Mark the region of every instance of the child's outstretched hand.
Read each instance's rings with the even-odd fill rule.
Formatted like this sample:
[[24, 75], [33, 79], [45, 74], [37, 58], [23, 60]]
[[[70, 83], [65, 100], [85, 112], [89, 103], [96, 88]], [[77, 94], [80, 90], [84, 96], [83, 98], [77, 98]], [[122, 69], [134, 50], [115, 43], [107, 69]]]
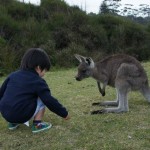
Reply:
[[68, 114], [67, 117], [63, 118], [66, 120], [69, 120], [70, 118], [70, 116]]

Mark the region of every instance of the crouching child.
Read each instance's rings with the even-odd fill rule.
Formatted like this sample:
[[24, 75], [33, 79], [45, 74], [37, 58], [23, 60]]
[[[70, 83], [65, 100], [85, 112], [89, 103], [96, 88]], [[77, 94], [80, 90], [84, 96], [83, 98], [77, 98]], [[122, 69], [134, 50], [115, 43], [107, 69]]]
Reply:
[[68, 120], [69, 118], [68, 112], [65, 107], [62, 106], [57, 99], [52, 96], [49, 88], [45, 80], [42, 78], [49, 69], [50, 71], [51, 63], [50, 65], [50, 60], [46, 52], [43, 50], [39, 48], [30, 48], [24, 55], [21, 62], [20, 69], [10, 74], [3, 83], [0, 89], [0, 111], [2, 115], [8, 123], [8, 127], [11, 131], [12, 130], [16, 129], [19, 125], [28, 121], [33, 118], [32, 131], [34, 133], [36, 133], [51, 128], [51, 123], [43, 122], [42, 119], [44, 115], [45, 110], [46, 106], [48, 109], [64, 119]]

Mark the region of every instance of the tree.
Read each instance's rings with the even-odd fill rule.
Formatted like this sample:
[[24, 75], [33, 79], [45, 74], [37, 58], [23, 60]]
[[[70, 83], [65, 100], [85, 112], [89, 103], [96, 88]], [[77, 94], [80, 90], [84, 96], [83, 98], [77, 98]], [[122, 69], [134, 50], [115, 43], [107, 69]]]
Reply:
[[125, 6], [122, 10], [121, 8], [121, 14], [124, 16], [131, 16], [136, 17], [139, 13], [137, 9], [133, 8], [134, 5], [130, 4], [125, 4]]
[[145, 16], [150, 17], [150, 6], [146, 4], [140, 4], [139, 7], [140, 5], [140, 9], [139, 9], [141, 14], [143, 15], [141, 16]]
[[118, 8], [122, 5], [119, 3], [121, 0], [103, 0], [106, 2], [109, 9], [109, 12], [113, 14], [118, 14], [120, 12]]
[[110, 12], [107, 4], [105, 0], [104, 0], [100, 6], [99, 13], [100, 14], [108, 14]]

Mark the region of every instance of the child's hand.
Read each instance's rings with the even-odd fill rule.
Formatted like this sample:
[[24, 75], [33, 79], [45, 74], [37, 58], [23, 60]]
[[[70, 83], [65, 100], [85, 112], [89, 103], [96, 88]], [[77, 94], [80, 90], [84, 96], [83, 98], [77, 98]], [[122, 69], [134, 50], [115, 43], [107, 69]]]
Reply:
[[67, 117], [63, 118], [66, 120], [69, 120], [70, 118], [70, 116], [68, 114]]

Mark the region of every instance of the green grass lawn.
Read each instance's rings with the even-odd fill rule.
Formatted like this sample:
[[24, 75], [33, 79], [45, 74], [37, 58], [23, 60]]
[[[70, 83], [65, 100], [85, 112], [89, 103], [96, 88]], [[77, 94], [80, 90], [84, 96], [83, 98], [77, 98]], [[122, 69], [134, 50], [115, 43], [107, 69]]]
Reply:
[[[115, 89], [107, 87], [106, 91], [106, 95], [107, 96], [103, 97], [99, 94], [96, 82], [93, 78], [86, 79], [80, 82], [77, 82], [74, 77], [76, 74], [77, 69], [69, 69], [71, 70], [66, 70], [49, 72], [46, 74], [45, 79], [49, 85], [52, 95], [58, 99], [68, 110], [70, 114], [71, 119], [67, 121], [64, 120], [47, 109], [45, 114], [44, 121], [53, 123], [53, 126], [50, 130], [43, 132], [35, 134], [31, 133], [31, 127], [26, 127], [25, 125], [21, 125], [17, 130], [13, 131], [9, 131], [7, 127], [7, 123], [0, 115], [0, 150], [150, 150], [150, 105], [139, 92], [133, 92], [129, 94], [129, 112], [120, 114], [107, 114], [91, 115], [90, 112], [96, 110], [103, 108], [99, 106], [92, 106], [92, 102], [98, 102], [106, 100], [112, 100], [116, 98]], [[148, 74], [150, 80], [150, 63], [143, 63], [144, 66]], [[0, 84], [5, 79], [4, 77], [0, 79]]]

